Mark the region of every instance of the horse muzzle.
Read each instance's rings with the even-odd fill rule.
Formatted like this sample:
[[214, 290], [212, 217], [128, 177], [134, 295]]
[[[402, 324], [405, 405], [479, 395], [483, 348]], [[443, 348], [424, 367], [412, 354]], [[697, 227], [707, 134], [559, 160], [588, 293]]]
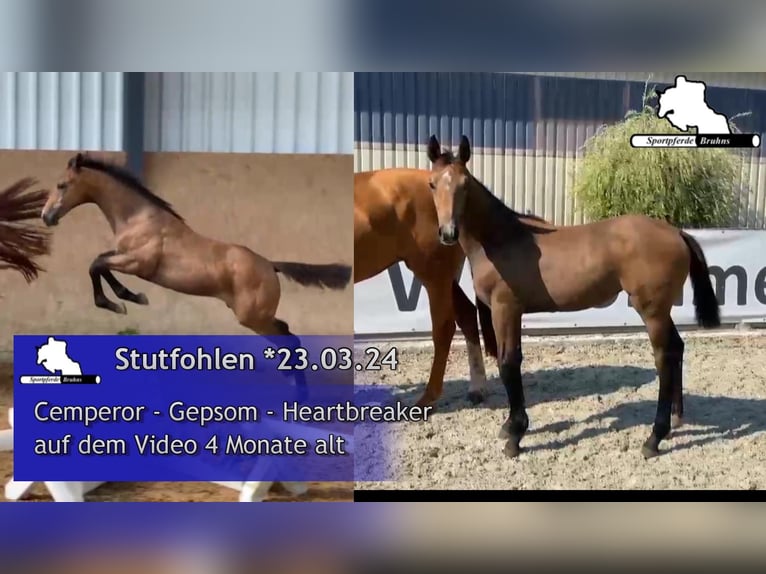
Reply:
[[51, 227], [57, 225], [59, 219], [57, 213], [53, 212], [49, 212], [47, 213], [43, 213], [41, 217], [46, 226]]
[[458, 241], [459, 233], [457, 226], [452, 223], [446, 225], [440, 226], [438, 233], [440, 242], [444, 245], [449, 246], [454, 245]]

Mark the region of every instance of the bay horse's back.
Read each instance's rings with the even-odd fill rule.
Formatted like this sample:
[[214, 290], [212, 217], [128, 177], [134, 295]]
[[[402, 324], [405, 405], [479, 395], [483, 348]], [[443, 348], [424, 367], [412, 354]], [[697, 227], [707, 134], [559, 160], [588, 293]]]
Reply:
[[42, 269], [36, 261], [36, 257], [48, 254], [50, 236], [46, 230], [33, 223], [39, 221], [41, 212], [47, 200], [47, 190], [30, 190], [37, 182], [31, 178], [25, 178], [18, 181], [0, 193], [0, 269], [5, 268], [13, 269], [21, 273], [28, 282], [34, 280]]
[[375, 184], [374, 179], [375, 172], [354, 173], [354, 283], [368, 279], [396, 262], [397, 242], [395, 221], [396, 215], [392, 205], [386, 201], [386, 188]]
[[411, 268], [420, 266], [427, 267], [424, 260], [452, 251], [438, 244], [436, 214], [428, 187], [429, 171], [413, 169], [384, 169], [375, 171], [362, 172], [354, 174], [355, 283], [375, 275], [399, 261], [405, 261]]
[[435, 209], [432, 204], [428, 186], [429, 171], [424, 170], [405, 168], [395, 168], [354, 173], [354, 205], [356, 209], [374, 218], [381, 209], [391, 209], [400, 213], [407, 205], [415, 203], [427, 214], [433, 211], [435, 220]]

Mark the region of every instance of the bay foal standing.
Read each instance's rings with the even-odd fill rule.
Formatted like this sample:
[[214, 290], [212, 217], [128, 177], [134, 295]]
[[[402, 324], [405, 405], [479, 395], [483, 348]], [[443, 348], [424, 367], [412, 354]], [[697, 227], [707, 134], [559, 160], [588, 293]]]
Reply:
[[[219, 298], [233, 311], [240, 324], [263, 336], [288, 336], [294, 345], [298, 342], [286, 323], [275, 317], [282, 291], [277, 274], [280, 273], [302, 285], [342, 289], [350, 282], [351, 266], [339, 264], [320, 265], [289, 262], [272, 262], [244, 246], [222, 242], [202, 236], [192, 230], [167, 202], [150, 191], [134, 176], [124, 168], [79, 153], [68, 162], [63, 178], [51, 192], [42, 211], [42, 219], [49, 226], [55, 225], [65, 215], [80, 204], [95, 203], [105, 216], [115, 236], [115, 249], [100, 254], [93, 261], [89, 269], [95, 306], [117, 313], [126, 313], [125, 303], [114, 303], [106, 297], [100, 279], [104, 278], [119, 299], [144, 305], [149, 303], [144, 294], [132, 292], [117, 280], [113, 272], [129, 274], [180, 293]], [[295, 371], [299, 384], [303, 376]]]
[[[652, 347], [659, 378], [659, 396], [653, 430], [641, 449], [646, 458], [657, 456], [659, 443], [671, 430], [671, 413], [677, 427], [683, 418], [682, 363], [684, 344], [671, 318], [672, 305], [681, 293], [687, 276], [691, 276], [697, 320], [703, 328], [720, 326], [719, 308], [702, 249], [692, 236], [664, 222], [639, 215], [629, 215], [582, 225], [558, 227], [513, 211], [476, 179], [466, 167], [470, 157], [470, 142], [463, 135], [457, 156], [449, 154], [432, 176], [431, 185], [439, 223], [438, 235], [442, 243], [449, 245], [459, 242], [471, 266], [476, 295], [490, 307], [497, 342], [500, 376], [509, 400], [510, 414], [501, 429], [501, 436], [508, 438], [504, 451], [510, 458], [519, 455], [521, 440], [529, 425], [522, 382], [521, 318], [523, 313], [573, 311], [594, 307], [609, 301], [624, 289], [645, 324]], [[429, 144], [429, 157], [442, 152], [437, 139], [433, 135]]]

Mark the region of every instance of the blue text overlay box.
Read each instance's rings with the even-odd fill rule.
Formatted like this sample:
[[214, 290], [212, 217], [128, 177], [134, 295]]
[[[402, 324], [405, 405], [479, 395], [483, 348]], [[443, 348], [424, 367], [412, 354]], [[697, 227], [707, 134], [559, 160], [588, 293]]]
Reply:
[[[382, 439], [380, 433], [355, 433], [355, 426], [383, 420], [386, 409], [394, 409], [386, 389], [368, 389], [356, 395], [353, 383], [353, 343], [350, 337], [301, 337], [299, 345], [289, 337], [223, 336], [25, 336], [14, 337], [15, 410], [14, 469], [15, 480], [50, 481], [329, 481], [382, 480], [383, 476], [360, 476], [354, 465], [355, 434], [368, 442]], [[367, 444], [364, 451], [385, 454], [385, 445]], [[386, 468], [382, 465], [364, 464], [364, 468]]]

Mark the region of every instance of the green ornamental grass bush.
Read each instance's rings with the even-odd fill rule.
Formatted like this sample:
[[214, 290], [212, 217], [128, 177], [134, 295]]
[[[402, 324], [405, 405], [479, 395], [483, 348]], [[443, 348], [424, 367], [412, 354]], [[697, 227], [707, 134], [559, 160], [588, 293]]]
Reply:
[[583, 157], [578, 164], [574, 187], [574, 195], [578, 205], [588, 219], [592, 221], [627, 214], [642, 214], [666, 220], [676, 226], [685, 228], [728, 227], [732, 221], [738, 195], [742, 157], [737, 151], [718, 148], [631, 148], [630, 137], [634, 134], [663, 134], [682, 135], [668, 120], [658, 118], [650, 100], [645, 97], [643, 110], [629, 112], [623, 121], [603, 128], [586, 142]]

